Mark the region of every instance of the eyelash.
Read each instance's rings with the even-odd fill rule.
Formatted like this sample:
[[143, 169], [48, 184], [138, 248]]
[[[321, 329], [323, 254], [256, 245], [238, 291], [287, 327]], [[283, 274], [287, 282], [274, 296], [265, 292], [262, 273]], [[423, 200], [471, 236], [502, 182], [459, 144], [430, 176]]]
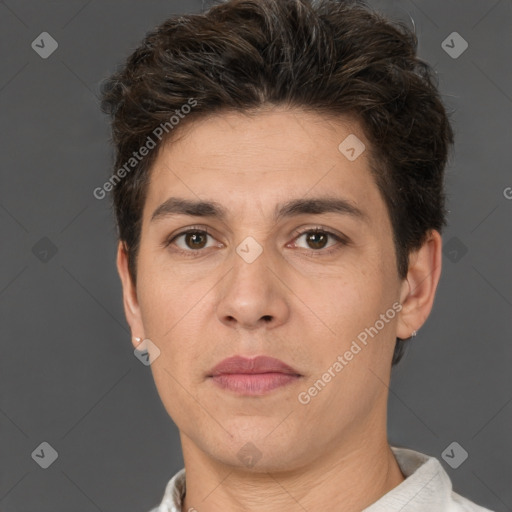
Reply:
[[[328, 249], [313, 250], [307, 251], [311, 256], [329, 255], [341, 249], [340, 246], [345, 246], [349, 244], [349, 240], [346, 238], [336, 234], [318, 225], [317, 227], [300, 230], [293, 233], [294, 240], [302, 235], [309, 233], [320, 233], [325, 234], [335, 239], [335, 240], [340, 243]], [[169, 247], [175, 240], [181, 236], [191, 233], [198, 233], [205, 234], [208, 236], [212, 236], [206, 227], [200, 226], [193, 226], [167, 238], [162, 245], [165, 248]], [[199, 257], [203, 251], [203, 249], [195, 250], [184, 250], [177, 248], [174, 251], [187, 257]]]

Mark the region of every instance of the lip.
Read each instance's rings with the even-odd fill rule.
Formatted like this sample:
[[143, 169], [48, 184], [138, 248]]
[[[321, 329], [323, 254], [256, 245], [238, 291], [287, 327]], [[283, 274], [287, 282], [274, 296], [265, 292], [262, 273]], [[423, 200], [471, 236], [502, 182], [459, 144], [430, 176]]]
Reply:
[[254, 358], [247, 358], [240, 356], [233, 356], [222, 361], [213, 368], [207, 376], [217, 385], [224, 389], [229, 390], [241, 395], [252, 396], [262, 395], [276, 389], [291, 383], [303, 377], [298, 371], [278, 359], [266, 356], [258, 356]]
[[248, 358], [240, 356], [234, 356], [223, 360], [212, 369], [208, 376], [211, 377], [226, 374], [252, 374], [279, 373], [291, 375], [300, 375], [298, 371], [278, 359], [266, 356], [259, 356], [252, 358]]

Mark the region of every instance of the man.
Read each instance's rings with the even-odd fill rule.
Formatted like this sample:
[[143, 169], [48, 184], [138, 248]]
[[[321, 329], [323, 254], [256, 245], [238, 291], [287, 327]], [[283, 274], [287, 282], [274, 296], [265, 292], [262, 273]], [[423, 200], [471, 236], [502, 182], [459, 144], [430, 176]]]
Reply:
[[445, 223], [443, 172], [454, 135], [428, 65], [417, 59], [415, 34], [386, 20], [358, 2], [291, 0], [233, 0], [218, 5], [201, 15], [173, 17], [150, 33], [103, 89], [103, 109], [111, 115], [116, 157], [115, 171], [110, 181], [119, 231], [118, 268], [123, 287], [124, 307], [135, 347], [148, 352], [155, 382], [164, 406], [179, 429], [185, 466], [169, 483], [158, 511], [341, 511], [486, 511], [453, 491], [448, 476], [436, 458], [388, 444], [386, 429], [387, 401], [391, 367], [401, 359], [405, 341], [412, 337], [430, 315], [441, 270], [441, 231]]

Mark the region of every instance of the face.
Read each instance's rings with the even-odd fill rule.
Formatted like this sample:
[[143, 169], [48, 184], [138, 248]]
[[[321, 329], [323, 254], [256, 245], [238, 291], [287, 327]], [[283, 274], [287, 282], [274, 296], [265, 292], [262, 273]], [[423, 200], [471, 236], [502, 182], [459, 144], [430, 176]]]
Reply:
[[[125, 258], [120, 247], [118, 263], [123, 281], [126, 313], [134, 336], [149, 339], [161, 351], [151, 368], [161, 400], [180, 431], [185, 450], [197, 449], [219, 462], [239, 466], [247, 463], [244, 453], [260, 459], [256, 468], [262, 471], [297, 468], [345, 445], [354, 445], [377, 429], [384, 429], [388, 379], [396, 336], [408, 337], [399, 304], [407, 290], [397, 273], [391, 226], [387, 210], [369, 168], [368, 153], [370, 145], [357, 121], [347, 119], [335, 123], [319, 115], [297, 111], [273, 110], [249, 116], [237, 113], [224, 113], [189, 124], [178, 139], [162, 148], [152, 170], [143, 216], [136, 291], [127, 278]], [[212, 377], [215, 365], [232, 356], [247, 358], [266, 356], [279, 360], [293, 370], [247, 375], [234, 368], [230, 375]], [[170, 198], [214, 203], [215, 208], [181, 210]], [[360, 141], [367, 149], [354, 159], [360, 149]]]

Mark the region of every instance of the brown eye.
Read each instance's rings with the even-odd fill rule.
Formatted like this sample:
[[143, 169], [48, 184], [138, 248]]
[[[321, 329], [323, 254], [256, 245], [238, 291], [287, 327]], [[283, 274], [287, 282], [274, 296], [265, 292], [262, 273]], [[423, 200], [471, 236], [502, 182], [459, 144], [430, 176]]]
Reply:
[[[335, 234], [325, 230], [317, 228], [318, 229], [312, 229], [306, 230], [298, 234], [296, 240], [302, 239], [303, 237], [307, 246], [302, 248], [313, 250], [311, 251], [314, 252], [329, 253], [330, 249], [322, 250], [331, 247], [338, 245], [343, 245], [344, 241], [340, 236], [335, 235]], [[334, 242], [328, 245], [330, 238]]]
[[194, 232], [189, 232], [184, 234], [184, 239], [185, 243], [189, 248], [194, 249], [202, 249], [206, 245], [207, 241], [207, 234], [203, 232], [198, 231]]
[[213, 240], [213, 238], [206, 230], [200, 229], [189, 229], [175, 235], [166, 242], [164, 243], [164, 247], [174, 246], [178, 252], [192, 254], [195, 252], [202, 252], [202, 250], [211, 246], [208, 246], [208, 237]]
[[324, 248], [327, 242], [328, 237], [325, 233], [319, 232], [311, 232], [306, 234], [306, 239], [311, 248], [316, 249], [320, 249]]

